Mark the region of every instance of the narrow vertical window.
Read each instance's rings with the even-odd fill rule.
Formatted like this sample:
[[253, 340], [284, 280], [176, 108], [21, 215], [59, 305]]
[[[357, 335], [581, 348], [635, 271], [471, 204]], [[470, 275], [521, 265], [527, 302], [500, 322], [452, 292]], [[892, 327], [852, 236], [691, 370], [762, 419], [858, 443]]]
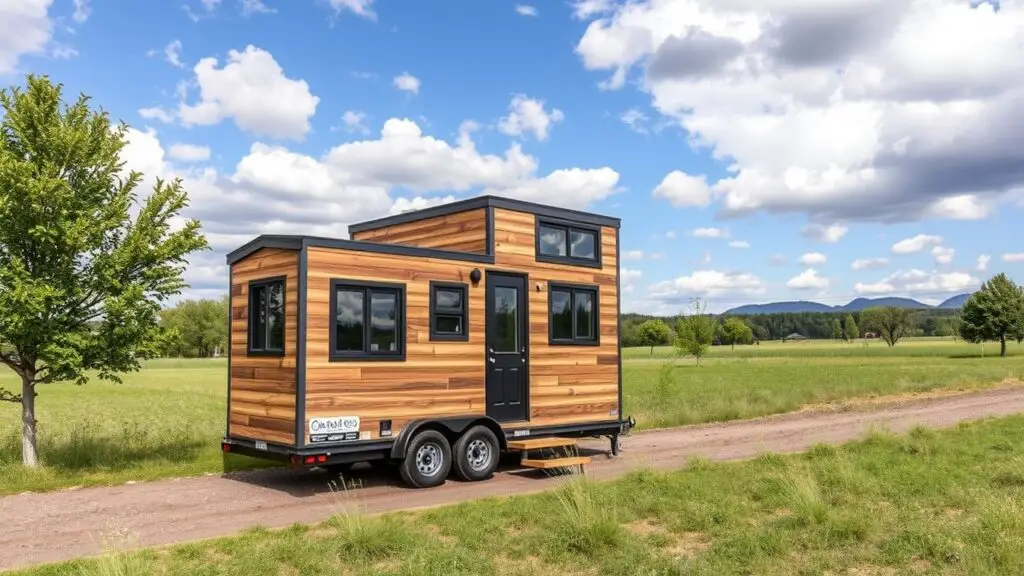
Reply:
[[248, 353], [255, 355], [284, 355], [285, 307], [285, 278], [277, 278], [256, 280], [249, 283], [248, 334]]

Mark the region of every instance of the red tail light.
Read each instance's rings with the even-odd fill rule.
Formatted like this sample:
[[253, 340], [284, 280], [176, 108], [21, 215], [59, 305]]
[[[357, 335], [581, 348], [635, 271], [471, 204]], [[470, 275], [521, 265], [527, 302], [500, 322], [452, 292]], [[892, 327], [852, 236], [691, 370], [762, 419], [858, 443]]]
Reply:
[[227, 443], [222, 443], [222, 451], [225, 452], [230, 452], [231, 450], [231, 445]]

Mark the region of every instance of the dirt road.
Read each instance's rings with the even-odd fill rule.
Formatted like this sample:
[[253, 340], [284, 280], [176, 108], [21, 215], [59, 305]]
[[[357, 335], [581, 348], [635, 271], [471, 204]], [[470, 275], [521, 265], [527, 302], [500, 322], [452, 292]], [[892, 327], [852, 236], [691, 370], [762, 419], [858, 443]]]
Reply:
[[[507, 468], [487, 482], [473, 483], [450, 482], [436, 489], [410, 491], [392, 479], [354, 471], [364, 487], [341, 496], [330, 491], [325, 474], [315, 471], [275, 470], [167, 480], [156, 482], [38, 494], [24, 494], [0, 498], [0, 570], [100, 553], [102, 544], [113, 534], [127, 535], [129, 545], [148, 546], [227, 535], [255, 525], [274, 527], [323, 520], [345, 507], [375, 512], [441, 505], [479, 497], [531, 493], [552, 488], [558, 480]], [[909, 400], [884, 405], [866, 406], [850, 411], [808, 411], [761, 419], [636, 433], [624, 439], [622, 456], [611, 460], [598, 451], [587, 473], [593, 477], [610, 478], [640, 467], [679, 468], [694, 454], [722, 460], [747, 458], [764, 451], [799, 452], [817, 443], [833, 443], [851, 440], [878, 426], [900, 433], [916, 425], [935, 427], [950, 426], [962, 420], [1024, 412], [1024, 385], [1016, 384], [974, 393]], [[585, 441], [583, 447], [606, 452], [607, 441]]]

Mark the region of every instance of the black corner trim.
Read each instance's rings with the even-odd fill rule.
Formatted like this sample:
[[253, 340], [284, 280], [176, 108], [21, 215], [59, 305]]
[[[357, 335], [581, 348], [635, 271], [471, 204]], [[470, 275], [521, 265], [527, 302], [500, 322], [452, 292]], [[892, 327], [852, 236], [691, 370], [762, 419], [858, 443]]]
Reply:
[[[470, 322], [468, 299], [469, 299], [469, 289], [468, 284], [455, 282], [429, 281], [429, 298], [428, 302], [429, 310], [428, 316], [430, 341], [445, 341], [468, 342], [469, 338]], [[454, 316], [463, 316], [463, 334], [445, 334], [435, 332], [435, 315], [437, 315], [435, 295], [437, 289], [461, 290], [462, 296], [462, 302], [461, 311], [454, 313], [448, 312], [441, 315]]]
[[585, 224], [619, 228], [621, 219], [582, 211], [544, 205], [525, 201], [488, 195], [484, 195], [445, 204], [353, 224], [349, 226], [349, 234], [395, 225], [482, 208], [502, 208], [546, 217], [559, 218]]
[[[280, 283], [282, 287], [282, 315], [286, 323], [288, 309], [287, 302], [287, 280], [285, 275], [255, 279], [248, 282], [247, 306], [246, 351], [247, 356], [274, 357], [284, 357], [288, 342], [282, 340], [282, 349], [256, 349], [252, 348], [253, 340], [253, 321], [252, 300], [253, 288], [265, 285]], [[285, 325], [283, 337], [286, 341], [286, 327]]]
[[[600, 227], [583, 224], [576, 222], [547, 217], [537, 216], [535, 220], [535, 261], [599, 269], [603, 268], [602, 253], [602, 231]], [[541, 226], [564, 228], [566, 233], [567, 254], [570, 247], [570, 230], [574, 229], [595, 234], [595, 259], [590, 259], [567, 256], [556, 256], [541, 253], [541, 234], [540, 230]]]
[[485, 212], [485, 251], [486, 255], [493, 258], [496, 253], [495, 222], [494, 206], [488, 206]]
[[620, 230], [615, 230], [615, 237], [616, 265], [616, 301], [617, 305], [616, 320], [617, 324], [618, 382], [618, 412], [617, 417], [621, 421], [623, 417], [623, 397], [622, 374], [622, 315], [621, 306], [622, 302], [621, 281], [621, 237]]
[[229, 267], [227, 319], [227, 341], [226, 345], [227, 369], [226, 421], [225, 435], [230, 435], [231, 419], [231, 399], [232, 377], [231, 369], [232, 349], [231, 335], [232, 329], [232, 303], [233, 281], [233, 270]]
[[[549, 281], [547, 287], [548, 340], [550, 346], [600, 346], [600, 327], [601, 323], [600, 310], [600, 286], [595, 284], [581, 284], [556, 281]], [[592, 292], [594, 297], [594, 324], [595, 335], [593, 339], [583, 339], [575, 337], [576, 322], [575, 317], [575, 297], [571, 303], [573, 315], [573, 329], [574, 337], [570, 339], [554, 339], [552, 316], [553, 316], [551, 292], [559, 289], [574, 291], [585, 291]]]
[[[406, 329], [407, 315], [406, 284], [402, 283], [372, 282], [332, 278], [330, 282], [330, 291], [329, 296], [331, 313], [329, 324], [329, 360], [333, 362], [356, 361], [394, 361], [398, 362], [406, 360]], [[396, 341], [399, 351], [386, 353], [365, 351], [359, 352], [336, 352], [336, 324], [337, 318], [334, 312], [337, 308], [337, 287], [347, 287], [371, 289], [376, 288], [396, 291], [397, 295]], [[370, 297], [364, 297], [364, 347], [368, 346], [370, 323]]]
[[304, 247], [299, 253], [299, 266], [297, 287], [298, 291], [296, 351], [296, 425], [295, 446], [299, 448], [305, 446], [306, 365], [307, 300], [308, 272], [308, 253]]

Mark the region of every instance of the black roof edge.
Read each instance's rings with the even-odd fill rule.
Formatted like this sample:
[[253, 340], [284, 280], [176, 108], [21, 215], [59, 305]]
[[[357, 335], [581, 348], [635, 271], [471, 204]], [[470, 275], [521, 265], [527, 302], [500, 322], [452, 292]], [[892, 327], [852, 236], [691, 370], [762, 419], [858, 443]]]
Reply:
[[577, 210], [539, 204], [521, 200], [485, 195], [398, 214], [349, 225], [349, 234], [395, 225], [482, 208], [500, 208], [529, 213], [545, 217], [556, 218], [593, 225], [620, 228], [621, 219]]
[[233, 264], [262, 248], [275, 248], [299, 250], [305, 247], [322, 247], [344, 249], [365, 252], [474, 262], [484, 264], [494, 264], [494, 256], [427, 248], [369, 242], [298, 235], [289, 236], [281, 235], [261, 235], [226, 255], [227, 265]]
[[261, 235], [230, 252], [226, 254], [226, 262], [230, 265], [263, 248], [274, 248], [296, 250], [302, 249], [302, 236], [278, 235]]

